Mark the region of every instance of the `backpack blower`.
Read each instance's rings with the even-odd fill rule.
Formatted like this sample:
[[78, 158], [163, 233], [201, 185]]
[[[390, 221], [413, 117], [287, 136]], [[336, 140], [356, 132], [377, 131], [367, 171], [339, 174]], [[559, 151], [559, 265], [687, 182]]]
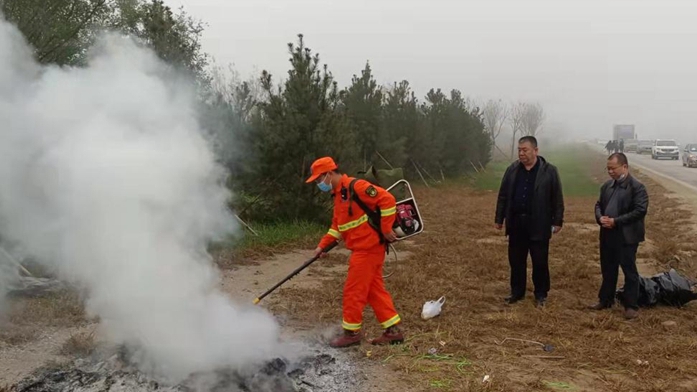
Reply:
[[399, 186], [408, 191], [408, 196], [401, 200], [397, 200], [396, 207], [397, 209], [395, 221], [393, 228], [399, 240], [403, 240], [414, 236], [423, 232], [423, 221], [409, 183], [403, 179], [398, 181], [386, 190], [391, 191]]
[[[399, 186], [403, 187], [402, 192], [408, 191], [408, 196], [401, 200], [396, 200], [396, 207], [397, 211], [393, 229], [397, 235], [397, 240], [400, 241], [414, 236], [420, 234], [423, 230], [424, 225], [411, 189], [410, 184], [403, 179], [398, 181], [385, 190], [393, 194], [399, 194]], [[304, 263], [279, 282], [258, 297], [252, 302], [256, 305], [264, 298], [283, 284], [293, 278], [303, 270], [319, 259], [322, 253], [327, 253], [337, 246], [339, 242], [334, 242], [323, 249], [320, 255], [315, 256]], [[359, 204], [363, 208], [364, 204], [360, 201]]]

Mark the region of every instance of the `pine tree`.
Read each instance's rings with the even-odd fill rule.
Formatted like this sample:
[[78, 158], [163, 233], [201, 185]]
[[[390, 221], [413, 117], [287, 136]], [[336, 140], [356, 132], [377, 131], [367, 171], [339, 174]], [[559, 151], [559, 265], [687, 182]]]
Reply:
[[378, 149], [378, 141], [382, 112], [382, 103], [383, 95], [372, 75], [370, 65], [367, 63], [360, 77], [354, 75], [350, 86], [344, 93], [342, 97], [342, 101], [346, 117], [349, 123], [350, 131], [356, 139], [359, 150], [359, 156], [363, 158], [364, 162], [372, 161], [372, 159]]
[[[299, 34], [298, 45], [289, 44], [291, 69], [283, 87], [274, 88], [270, 74], [264, 70], [262, 77], [262, 85], [269, 98], [259, 106], [260, 112], [253, 124], [253, 131], [250, 142], [255, 154], [254, 175], [259, 182], [248, 187], [264, 194], [264, 198], [270, 207], [266, 218], [287, 219], [308, 218], [320, 217], [325, 210], [316, 202], [317, 187], [305, 184], [304, 180], [310, 175], [310, 166], [313, 160], [322, 156], [333, 156], [343, 168], [355, 162], [357, 149], [346, 119], [339, 109], [340, 95], [336, 84], [326, 65], [320, 66], [319, 54], [312, 55], [311, 49], [305, 47], [303, 36]], [[272, 180], [273, 189], [258, 189], [263, 180]]]
[[408, 160], [410, 155], [419, 148], [416, 137], [419, 131], [421, 116], [418, 107], [418, 102], [407, 80], [395, 84], [385, 93], [381, 129], [378, 139], [379, 151], [394, 167], [408, 167]]

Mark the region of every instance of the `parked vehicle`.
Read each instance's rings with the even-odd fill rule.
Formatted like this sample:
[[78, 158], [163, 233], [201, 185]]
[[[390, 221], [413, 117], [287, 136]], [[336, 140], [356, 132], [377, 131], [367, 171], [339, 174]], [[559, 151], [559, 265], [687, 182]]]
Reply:
[[627, 139], [625, 140], [624, 141], [624, 151], [625, 153], [632, 152], [636, 152], [638, 147], [638, 140], [636, 139]]
[[654, 141], [650, 140], [639, 140], [638, 143], [636, 153], [638, 154], [642, 154], [646, 153], [651, 154], [652, 152], [652, 147], [654, 143]]
[[671, 139], [657, 139], [652, 147], [652, 159], [669, 158], [672, 160], [679, 160], [679, 148], [675, 140]]
[[686, 145], [682, 155], [682, 160], [683, 166], [688, 167], [697, 167], [697, 143], [693, 143]]

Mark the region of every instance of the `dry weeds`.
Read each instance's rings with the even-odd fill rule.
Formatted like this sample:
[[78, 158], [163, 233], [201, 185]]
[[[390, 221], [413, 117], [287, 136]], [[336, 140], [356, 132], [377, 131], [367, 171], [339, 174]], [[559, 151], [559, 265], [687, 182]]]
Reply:
[[62, 355], [78, 357], [85, 357], [91, 355], [96, 348], [95, 331], [90, 332], [81, 332], [73, 334], [63, 345], [60, 352]]
[[0, 344], [15, 345], [21, 345], [37, 338], [46, 328], [61, 327], [68, 327], [82, 324], [87, 321], [83, 303], [76, 293], [67, 291], [47, 296], [32, 298], [17, 298], [12, 300], [7, 319], [2, 320], [0, 327]]
[[[618, 391], [697, 391], [697, 368], [693, 367], [697, 337], [694, 319], [696, 303], [681, 309], [661, 307], [641, 311], [639, 319], [630, 322], [623, 320], [621, 308], [603, 312], [588, 311], [584, 308], [595, 301], [600, 282], [598, 234], [593, 215], [595, 197], [566, 197], [566, 227], [552, 242], [550, 252], [552, 288], [547, 308], [541, 310], [534, 307], [529, 281], [527, 301], [511, 306], [503, 305], [503, 299], [508, 293], [509, 268], [503, 234], [493, 228], [494, 192], [476, 191], [456, 186], [434, 189], [418, 189], [417, 196], [426, 219], [426, 230], [410, 249], [414, 257], [400, 262], [387, 284], [401, 313], [408, 338], [404, 345], [376, 348], [365, 344], [353, 351], [364, 360], [388, 365], [402, 372], [417, 390], [512, 391], [563, 390]], [[672, 267], [696, 277], [694, 233], [677, 229], [690, 215], [655, 182], [638, 174], [649, 190], [651, 202], [647, 225], [650, 242], [641, 246], [639, 256], [656, 272]], [[323, 282], [318, 289], [304, 290], [290, 288], [281, 290], [282, 308], [298, 320], [306, 320], [309, 324], [338, 323], [341, 319], [341, 291], [343, 275]], [[426, 321], [419, 318], [423, 302], [442, 296], [447, 297], [442, 316]], [[604, 179], [604, 159], [600, 156], [588, 164], [594, 178]], [[499, 344], [505, 337], [529, 340], [552, 345], [554, 350], [546, 353], [539, 345], [514, 341]], [[369, 309], [365, 316], [369, 337], [380, 333]], [[676, 327], [666, 329], [661, 323], [667, 320], [676, 321]]]

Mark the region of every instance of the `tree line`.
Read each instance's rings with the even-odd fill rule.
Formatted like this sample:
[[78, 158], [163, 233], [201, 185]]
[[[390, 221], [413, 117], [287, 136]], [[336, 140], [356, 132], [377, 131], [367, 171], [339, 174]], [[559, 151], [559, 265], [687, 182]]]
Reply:
[[304, 183], [312, 161], [321, 156], [330, 155], [336, 158], [343, 171], [353, 174], [372, 165], [380, 168], [401, 167], [409, 178], [416, 178], [416, 170], [438, 180], [457, 177], [477, 166], [488, 164], [503, 123], [510, 119], [514, 130], [513, 137], [538, 131], [544, 118], [540, 105], [522, 104], [510, 107], [493, 100], [479, 106], [458, 90], [431, 89], [420, 100], [406, 80], [384, 86], [376, 81], [369, 63], [344, 87], [339, 86], [328, 67], [306, 44], [302, 34], [287, 47], [291, 67], [281, 83], [265, 70], [245, 81], [233, 70], [211, 65], [211, 57], [201, 49], [200, 40], [205, 25], [188, 15], [184, 10], [174, 11], [159, 0], [0, 0], [0, 10], [8, 20], [16, 25], [34, 49], [36, 59], [42, 63], [77, 66], [85, 66], [87, 50], [102, 30], [115, 30], [131, 35], [139, 42], [149, 47], [168, 64], [193, 76], [200, 87], [200, 122], [213, 138], [220, 161], [231, 171], [229, 185], [236, 198], [230, 203], [248, 219], [263, 220], [313, 219], [323, 217], [326, 212], [317, 189]]
[[459, 177], [473, 165], [486, 165], [491, 158], [491, 139], [485, 128], [481, 110], [458, 90], [447, 92], [432, 88], [420, 102], [407, 80], [383, 86], [375, 80], [369, 62], [359, 74], [354, 75], [349, 86], [340, 89], [329, 69], [306, 45], [303, 36], [299, 34], [297, 42], [288, 45], [291, 67], [282, 84], [275, 83], [272, 75], [264, 71], [259, 79], [240, 81], [238, 77], [222, 81], [220, 72], [214, 73], [212, 89], [216, 98], [213, 105], [224, 108], [220, 113], [230, 113], [228, 129], [234, 131], [230, 143], [245, 147], [243, 151], [223, 147], [228, 153], [226, 164], [233, 174], [233, 188], [238, 187], [236, 194], [243, 197], [237, 204], [254, 203], [257, 207], [247, 214], [259, 219], [291, 219], [321, 216], [325, 209], [317, 201], [317, 188], [304, 183], [313, 160], [324, 155], [333, 156], [339, 163], [341, 170], [350, 174], [374, 166], [380, 168], [402, 168], [408, 177], [415, 178], [417, 171], [439, 179]]

